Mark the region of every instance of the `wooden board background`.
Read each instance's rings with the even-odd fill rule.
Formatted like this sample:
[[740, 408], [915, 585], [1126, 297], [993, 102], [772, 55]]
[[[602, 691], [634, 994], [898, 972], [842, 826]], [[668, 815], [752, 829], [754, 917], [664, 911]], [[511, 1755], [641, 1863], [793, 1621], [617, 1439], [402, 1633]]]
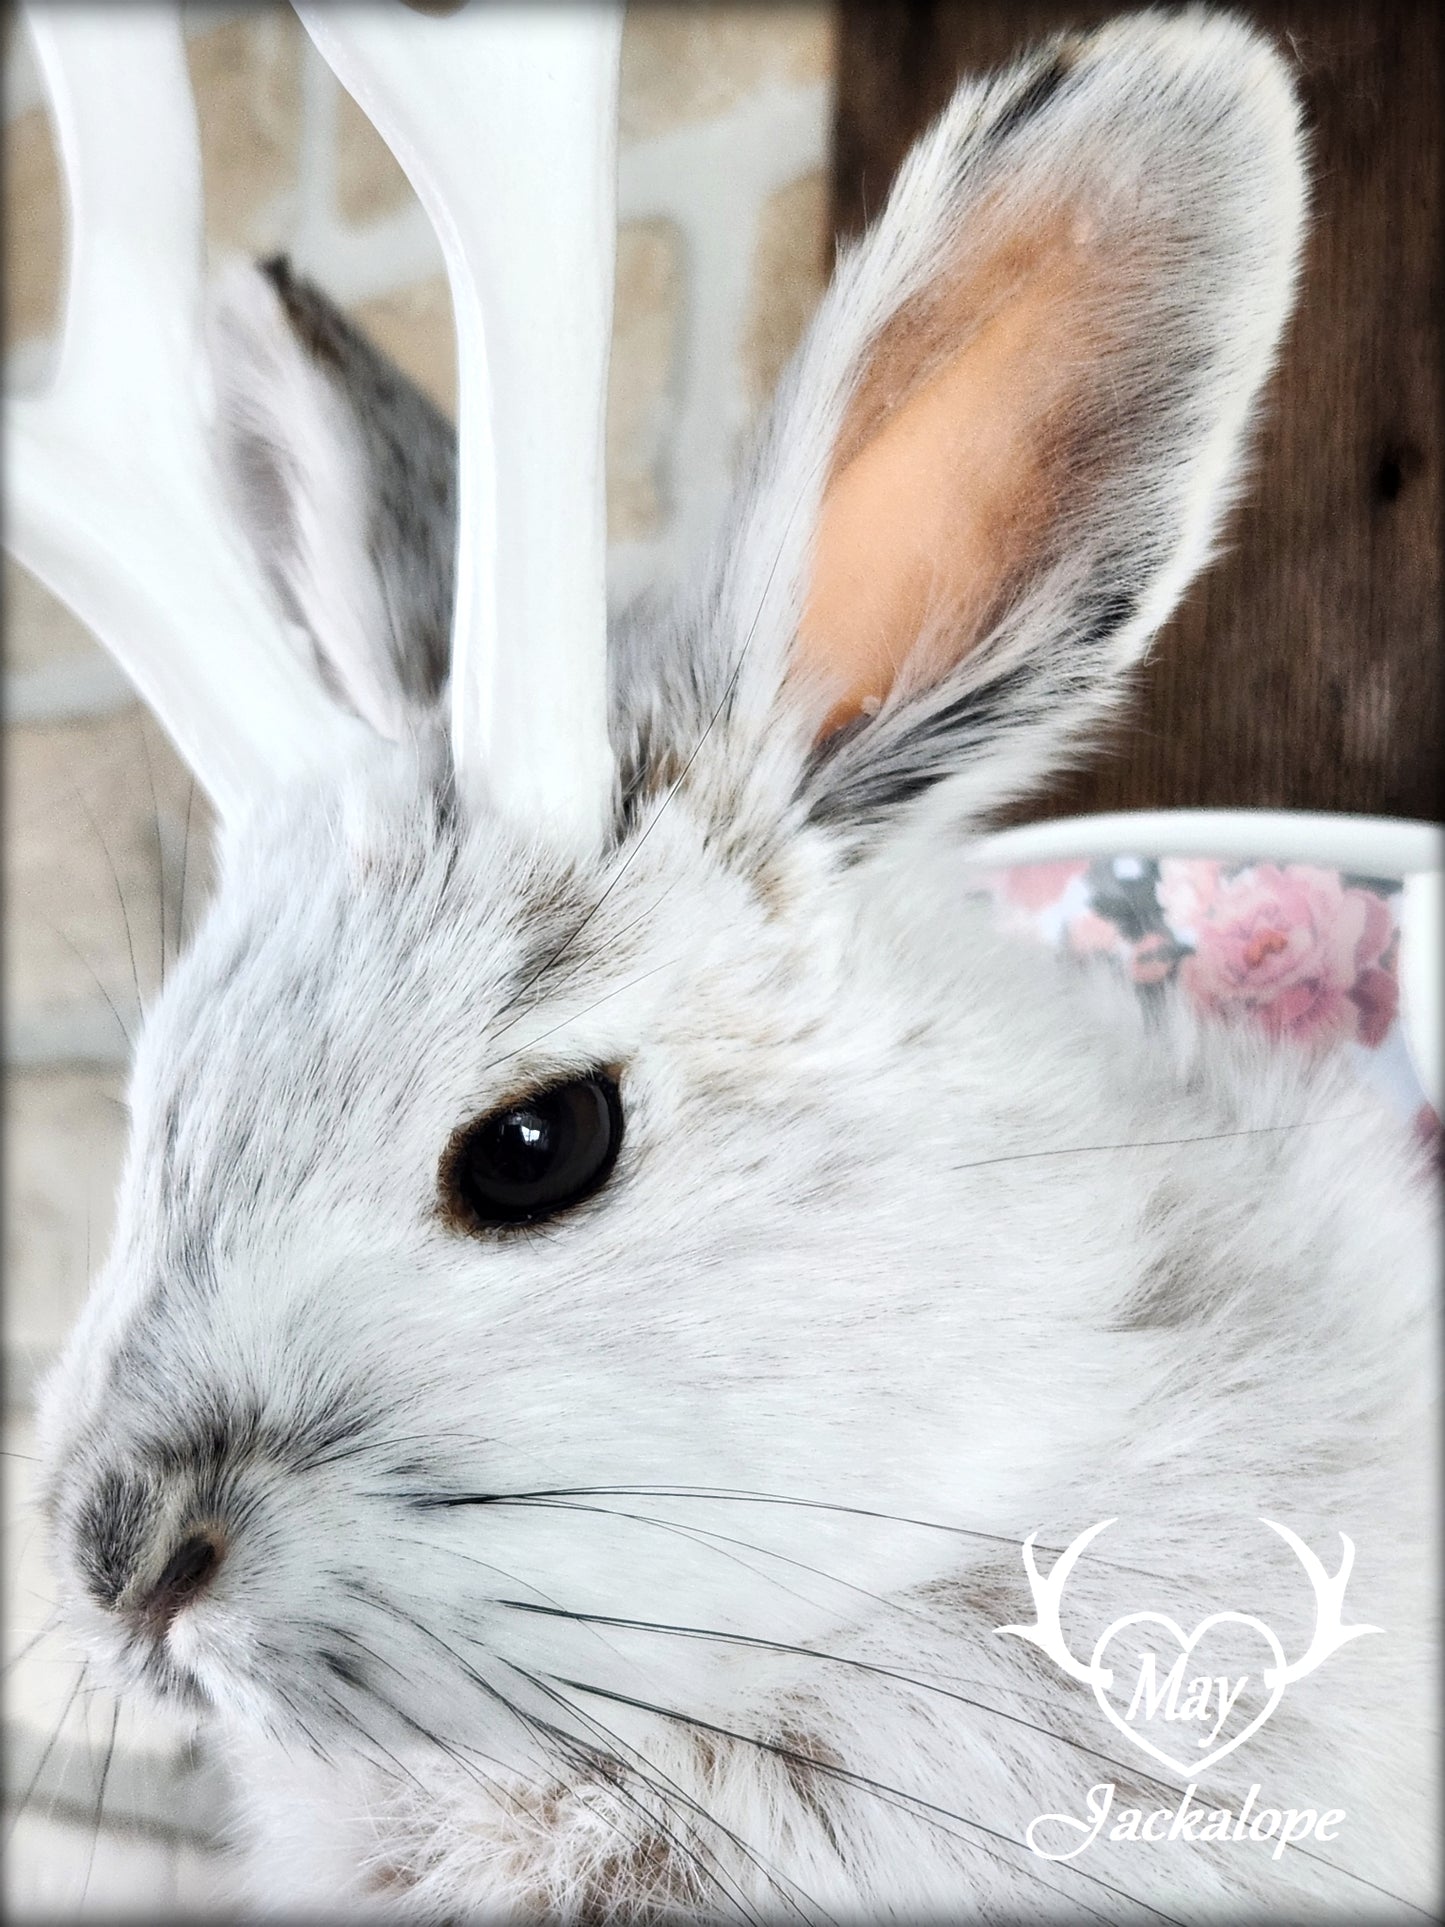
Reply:
[[[1442, 252], [1442, 15], [1439, 0], [1320, 5], [1320, 0], [1253, 0], [1238, 9], [1269, 31], [1294, 63], [1312, 144], [1313, 214], [1300, 300], [1271, 390], [1249, 489], [1228, 527], [1225, 551], [1158, 637], [1130, 718], [1087, 767], [1061, 780], [1010, 820], [1105, 809], [1217, 806], [1357, 811], [1438, 819], [1442, 813]], [[963, 74], [990, 70], [1042, 35], [1116, 15], [1119, 6], [1011, 4], [1006, 0], [840, 0], [840, 66], [834, 188], [835, 228], [848, 236], [878, 207], [902, 155]]]

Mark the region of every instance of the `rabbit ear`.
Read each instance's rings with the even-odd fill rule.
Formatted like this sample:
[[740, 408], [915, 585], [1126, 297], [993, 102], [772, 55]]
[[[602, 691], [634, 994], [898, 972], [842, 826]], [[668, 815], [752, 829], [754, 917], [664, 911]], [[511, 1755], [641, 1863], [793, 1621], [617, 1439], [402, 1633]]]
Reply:
[[843, 261], [784, 394], [720, 597], [734, 680], [730, 716], [768, 704], [804, 724], [813, 748], [801, 790], [812, 819], [856, 828], [932, 791], [951, 821], [975, 816], [1018, 793], [1062, 760], [1070, 739], [1118, 698], [1124, 677], [1204, 559], [1239, 465], [1245, 426], [1277, 344], [1295, 279], [1304, 200], [1296, 104], [1281, 61], [1254, 31], [1228, 18], [1143, 14], [1053, 45], [999, 80], [964, 87], [907, 163], [875, 228]]
[[217, 400], [219, 450], [233, 499], [282, 613], [308, 635], [320, 672], [334, 694], [384, 738], [400, 739], [413, 719], [435, 705], [446, 683], [454, 577], [456, 441], [451, 423], [314, 286], [294, 276], [284, 258], [256, 267], [236, 263], [218, 282], [210, 314], [210, 342]]

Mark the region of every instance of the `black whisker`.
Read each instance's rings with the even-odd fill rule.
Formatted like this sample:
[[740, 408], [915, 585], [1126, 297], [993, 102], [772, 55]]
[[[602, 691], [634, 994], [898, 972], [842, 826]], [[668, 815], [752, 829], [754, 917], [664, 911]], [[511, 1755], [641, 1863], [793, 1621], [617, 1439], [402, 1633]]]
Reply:
[[[805, 1919], [796, 1901], [782, 1890], [782, 1877], [759, 1856], [742, 1837], [725, 1825], [658, 1765], [594, 1715], [582, 1712], [582, 1707], [537, 1676], [507, 1660], [502, 1662], [540, 1694], [563, 1709], [568, 1716], [603, 1737], [603, 1760], [618, 1773], [630, 1773], [664, 1804], [696, 1843], [700, 1854], [705, 1853], [713, 1863], [710, 1867], [686, 1850], [666, 1826], [618, 1781], [614, 1788], [639, 1811], [649, 1827], [660, 1827], [672, 1844], [680, 1848], [705, 1879], [721, 1889], [725, 1877], [734, 1890], [734, 1898], [751, 1912], [751, 1905], [732, 1875], [725, 1875], [714, 1850], [709, 1849], [691, 1822], [677, 1812], [673, 1802], [679, 1800], [737, 1848], [778, 1891], [800, 1917]], [[538, 1717], [538, 1723], [563, 1744], [572, 1744], [572, 1738], [562, 1729]], [[621, 1748], [639, 1763], [629, 1764], [612, 1749]], [[794, 1883], [787, 1883], [800, 1893], [804, 1891]], [[803, 1894], [811, 1907], [811, 1895]]]
[[567, 952], [605, 905], [685, 782], [718, 721], [732, 701], [744, 664], [749, 654], [779, 566], [791, 540], [801, 505], [795, 501], [759, 596], [758, 603], [736, 661], [719, 700], [683, 766], [645, 827], [636, 835], [615, 874], [594, 903], [552, 953], [537, 968], [499, 1010], [497, 1015], [505, 1015]]
[[102, 1762], [96, 1801], [94, 1822], [80, 1898], [82, 1908], [89, 1889], [101, 1828], [105, 1798], [114, 1755], [121, 1707], [117, 1700], [113, 1708], [109, 1735]]
[[8, 1658], [0, 1668], [0, 1672], [8, 1672], [23, 1661], [48, 1637], [55, 1631], [58, 1614], [52, 1614], [51, 1619], [27, 1640], [24, 1645]]
[[312, 1754], [324, 1764], [330, 1764], [330, 1756], [322, 1743], [312, 1731], [303, 1718], [294, 1698], [283, 1685], [273, 1680], [271, 1689], [287, 1708], [296, 1727], [305, 1739]]
[[649, 978], [674, 967], [678, 959], [670, 958], [608, 991], [580, 1010], [571, 1011], [568, 1016], [527, 1040], [525, 1044], [488, 1061], [477, 1075], [485, 1076], [498, 1066], [531, 1049], [560, 1030], [566, 1028], [613, 998], [623, 994]]
[[1285, 1134], [1302, 1129], [1345, 1124], [1363, 1119], [1368, 1114], [1361, 1112], [1326, 1118], [1304, 1119], [1277, 1125], [1250, 1127], [1164, 1139], [1152, 1139], [1093, 1145], [1055, 1147], [980, 1159], [949, 1167], [952, 1174], [1019, 1162], [1080, 1155], [1092, 1155], [1153, 1148], [1173, 1148], [1271, 1134]]
[[[565, 1611], [528, 1602], [499, 1598], [493, 1603], [519, 1611], [620, 1628], [744, 1646], [838, 1664], [924, 1690], [1023, 1727], [1114, 1767], [1123, 1777], [1177, 1796], [1178, 1786], [1085, 1743], [1003, 1708], [992, 1706], [944, 1686], [879, 1663], [758, 1636], [605, 1615]], [[1352, 1879], [1401, 1904], [1413, 1904], [1335, 1862], [1301, 1847], [1301, 1856], [1345, 1878]], [[1414, 1908], [1425, 1917], [1430, 1917], [1424, 1908]]]
[[929, 1616], [898, 1600], [892, 1600], [790, 1555], [702, 1526], [690, 1525], [615, 1507], [582, 1505], [568, 1500], [490, 1499], [484, 1503], [531, 1505], [538, 1509], [555, 1509], [627, 1520], [647, 1525], [709, 1548], [808, 1605], [817, 1602], [788, 1586], [774, 1574], [762, 1571], [752, 1563], [724, 1550], [726, 1546], [736, 1546], [801, 1570], [886, 1608], [926, 1622]]
[[[632, 930], [652, 917], [660, 906], [677, 887], [680, 879], [674, 879], [638, 914], [611, 932], [609, 938], [609, 950], [616, 951], [622, 939]], [[494, 1042], [521, 1022], [527, 1013], [525, 1009], [518, 1012], [505, 1023], [494, 1027], [489, 1034], [489, 1041]], [[538, 980], [535, 976], [501, 1007], [500, 1015], [512, 1008], [520, 997]], [[552, 988], [554, 995], [565, 992], [576, 979], [574, 974], [562, 976]], [[555, 953], [542, 968], [548, 973], [554, 968], [559, 953]], [[504, 1062], [517, 1052], [511, 1052], [494, 1062]], [[573, 931], [573, 937], [581, 931]]]
[[[744, 1489], [637, 1484], [544, 1488], [518, 1493], [407, 1496], [418, 1506], [439, 1509], [611, 1495], [715, 1500], [726, 1503], [766, 1504], [829, 1512], [884, 1521], [998, 1545], [1019, 1554], [1025, 1535], [1011, 1536], [910, 1515], [897, 1514], [880, 1509]], [[1145, 1568], [1099, 1557], [1096, 1563], [1167, 1585], [1169, 1577]], [[1058, 1556], [1065, 1549], [1035, 1542], [1037, 1551]], [[620, 1518], [645, 1516], [618, 1512]]]
[[[1006, 1845], [1029, 1853], [1027, 1844], [983, 1823], [840, 1765], [810, 1756], [778, 1742], [768, 1741], [650, 1702], [562, 1676], [551, 1675], [560, 1685], [640, 1710], [771, 1754], [807, 1770], [818, 1772], [864, 1790], [906, 1811], [913, 1811], [929, 1825], [952, 1821]], [[1143, 1908], [1172, 1927], [1189, 1927], [1186, 1922], [1124, 1892], [1103, 1878], [1069, 1864], [1068, 1872]], [[990, 1848], [977, 1849], [1005, 1865], [1012, 1865]]]
[[500, 1597], [494, 1603], [517, 1611], [713, 1643], [735, 1645], [834, 1664], [916, 1688], [1026, 1728], [1050, 1740], [1071, 1747], [1117, 1769], [1124, 1776], [1173, 1790], [1170, 1784], [1038, 1722], [921, 1677], [884, 1664], [816, 1648], [753, 1635], [607, 1615], [573, 1612]]
[[[525, 1601], [496, 1598], [494, 1604], [514, 1610], [569, 1619], [576, 1622], [743, 1645], [843, 1665], [939, 1695], [979, 1711], [1032, 1730], [1049, 1739], [1108, 1764], [1133, 1781], [1177, 1794], [1175, 1785], [1085, 1743], [1006, 1709], [993, 1706], [941, 1684], [877, 1663], [753, 1635], [733, 1634], [713, 1629], [679, 1626], [609, 1615], [572, 1612], [552, 1604], [544, 1606]], [[822, 1505], [818, 1502], [761, 1494], [732, 1493], [708, 1488], [636, 1487], [571, 1487], [577, 1492], [655, 1493], [659, 1496], [742, 1498], [786, 1505], [818, 1506], [822, 1509], [853, 1513], [987, 1539], [1000, 1536], [857, 1507]], [[1352, 1880], [1430, 1918], [1427, 1911], [1343, 1866], [1297, 1843], [1300, 1856], [1343, 1878]], [[610, 1515], [668, 1527], [676, 1522], [661, 1521], [639, 1514], [600, 1508]], [[1108, 1561], [1121, 1570], [1165, 1581], [1162, 1575]], [[708, 1530], [675, 1525], [675, 1529], [689, 1537]], [[807, 1567], [828, 1580], [836, 1576]], [[767, 1555], [771, 1549], [751, 1547]], [[508, 1495], [512, 1498], [529, 1498], [533, 1495]], [[847, 1587], [849, 1581], [834, 1581]], [[901, 1603], [883, 1600], [889, 1606]], [[1002, 1540], [1012, 1546], [1016, 1541]]]
[[[512, 1670], [575, 1719], [602, 1735], [611, 1748], [620, 1747], [644, 1765], [630, 1767], [615, 1752], [608, 1757], [620, 1771], [632, 1771], [646, 1787], [674, 1812], [664, 1786], [738, 1848], [776, 1889], [801, 1920], [808, 1917], [781, 1885], [781, 1879], [741, 1838], [716, 1819], [705, 1806], [684, 1791], [676, 1781], [600, 1721], [586, 1714], [572, 1701], [533, 1674], [507, 1661]], [[698, 1854], [689, 1853], [664, 1824], [638, 1803], [649, 1826], [660, 1826], [669, 1839], [705, 1877], [721, 1887], [725, 1878], [735, 1888], [734, 1896], [753, 1918], [757, 1918], [736, 1880], [717, 1863], [717, 1857], [686, 1819], [678, 1818], [698, 1847]], [[714, 1867], [705, 1867], [699, 1855], [706, 1851]], [[560, 1730], [544, 1722], [561, 1739], [568, 1737]], [[620, 1786], [617, 1790], [625, 1795], [627, 1790]]]
[[[476, 1566], [514, 1584], [526, 1586], [530, 1583], [507, 1571], [460, 1549], [424, 1540], [397, 1539], [393, 1542], [400, 1545], [409, 1545], [428, 1552], [440, 1552]], [[560, 1612], [563, 1610], [553, 1596], [532, 1584], [531, 1589], [550, 1607]], [[600, 1643], [616, 1657], [620, 1656], [610, 1642], [603, 1639], [600, 1633], [594, 1633]]]
[[139, 709], [133, 712], [143, 751], [153, 812], [156, 843], [156, 881], [159, 918], [159, 984], [164, 988], [167, 962], [166, 927], [166, 875], [161, 820], [147, 733]]
[[[552, 1731], [555, 1738], [565, 1738], [550, 1728], [549, 1724], [519, 1707], [480, 1674], [447, 1642], [411, 1614], [389, 1602], [382, 1601], [369, 1594], [364, 1594], [373, 1605], [412, 1627], [441, 1648], [462, 1671], [465, 1676], [500, 1706], [527, 1731], [539, 1738]], [[383, 1700], [402, 1722], [435, 1745], [465, 1771], [467, 1767], [457, 1751], [437, 1734], [430, 1733], [398, 1708]], [[579, 1789], [572, 1787], [568, 1791], [585, 1805], [591, 1805]], [[482, 1759], [488, 1758], [468, 1745], [464, 1750]], [[655, 1816], [646, 1815], [650, 1824], [660, 1825]], [[681, 1853], [687, 1854], [687, 1849], [675, 1841]], [[627, 1797], [625, 1789], [619, 1787], [618, 1792]]]
[[95, 818], [79, 787], [72, 779], [71, 788], [105, 856], [123, 922], [138, 1010], [144, 1002], [139, 977], [131, 922], [112, 854]]
[[[366, 1745], [374, 1748], [397, 1773], [425, 1796], [427, 1790], [423, 1782], [364, 1725], [338, 1695], [323, 1685], [319, 1690], [333, 1717], [340, 1721]], [[404, 1716], [385, 1697], [368, 1686], [367, 1691], [386, 1711], [403, 1720]], [[435, 1736], [428, 1734], [427, 1739], [435, 1743]], [[406, 1722], [415, 1728], [415, 1722]]]
[[[472, 1683], [481, 1689], [484, 1694], [525, 1726], [526, 1718], [495, 1686], [480, 1674], [442, 1638], [413, 1614], [393, 1602], [382, 1599], [353, 1580], [348, 1583], [348, 1590], [379, 1611], [417, 1632], [440, 1648]], [[438, 1746], [466, 1770], [463, 1761], [440, 1736], [428, 1733], [399, 1708], [391, 1708], [403, 1722]], [[465, 1745], [463, 1750], [505, 1772], [511, 1770], [502, 1762], [482, 1753], [470, 1745]], [[542, 1784], [528, 1775], [523, 1775], [537, 1785]]]
[[47, 918], [45, 922], [52, 933], [62, 941], [90, 976], [121, 1031], [128, 1048], [133, 1050], [135, 1041], [134, 1036], [125, 1022], [109, 990], [99, 975], [90, 959], [86, 957], [66, 932]]
[[[759, 1927], [764, 1926], [735, 1880], [722, 1869], [694, 1826], [680, 1815], [661, 1787], [639, 1768], [629, 1768], [627, 1763], [603, 1745], [578, 1740], [550, 1721], [531, 1715], [538, 1729], [548, 1735], [564, 1760], [575, 1769], [589, 1770], [606, 1778], [613, 1796], [626, 1803], [641, 1823], [632, 1844], [644, 1849], [649, 1834], [660, 1835], [693, 1873], [699, 1895], [711, 1886], [733, 1901]], [[656, 1801], [695, 1844], [689, 1846], [656, 1808], [648, 1805], [627, 1783], [628, 1773], [651, 1793]], [[586, 1719], [558, 1693], [547, 1695], [568, 1709], [591, 1730], [622, 1744], [602, 1723]], [[596, 1812], [579, 1787], [571, 1787], [572, 1796]], [[600, 1815], [618, 1833], [623, 1832], [609, 1817]], [[534, 1682], [538, 1691], [547, 1693], [541, 1682]]]
[[18, 1804], [14, 1817], [6, 1833], [6, 1842], [8, 1843], [35, 1793], [72, 1710], [81, 1694], [81, 1690], [88, 1668], [83, 1660], [78, 1667], [75, 1682], [62, 1708], [50, 1737], [42, 1751], [39, 1761]]
[[[793, 1567], [887, 1609], [930, 1625], [937, 1623], [928, 1614], [900, 1599], [886, 1597], [789, 1554], [708, 1527], [687, 1524], [613, 1506], [592, 1506], [568, 1500], [510, 1494], [493, 1494], [468, 1497], [456, 1495], [411, 1500], [428, 1508], [469, 1505], [489, 1506], [515, 1504], [615, 1518], [644, 1524], [705, 1546], [808, 1605], [817, 1601], [787, 1585], [773, 1573], [768, 1572], [724, 1549], [730, 1545]], [[614, 1488], [599, 1487], [591, 1489], [604, 1493]]]

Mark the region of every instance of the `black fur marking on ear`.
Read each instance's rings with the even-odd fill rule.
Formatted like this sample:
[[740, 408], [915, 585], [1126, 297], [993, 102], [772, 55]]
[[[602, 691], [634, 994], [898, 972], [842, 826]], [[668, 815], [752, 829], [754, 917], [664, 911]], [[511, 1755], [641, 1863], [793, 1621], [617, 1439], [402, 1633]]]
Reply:
[[[436, 700], [447, 680], [454, 585], [456, 494], [456, 434], [443, 412], [312, 283], [296, 275], [286, 255], [276, 255], [257, 264], [274, 289], [298, 343], [347, 404], [366, 460], [370, 497], [367, 530], [371, 561], [386, 603], [393, 671], [407, 699], [423, 706]], [[284, 482], [272, 451], [242, 449], [271, 512], [286, 517]], [[326, 675], [333, 694], [345, 699], [333, 675]]]
[[360, 337], [340, 313], [323, 297], [315, 286], [295, 274], [288, 256], [282, 253], [260, 260], [257, 265], [275, 290], [295, 334], [314, 360], [334, 371], [342, 372]]
[[[960, 760], [1020, 722], [1034, 723], [1040, 719], [1036, 675], [1029, 666], [1021, 666], [920, 717], [916, 727], [893, 736], [878, 759], [851, 772], [837, 788], [824, 790], [811, 804], [806, 821], [816, 826], [866, 826], [904, 807], [948, 774]], [[808, 771], [809, 785], [848, 746], [863, 738], [877, 726], [873, 719], [860, 718], [817, 746]]]
[[[931, 709], [920, 703], [917, 723], [888, 729], [886, 719], [858, 718], [815, 747], [807, 769], [804, 788], [812, 794], [806, 818], [811, 825], [866, 827], [909, 804], [928, 789], [1015, 732], [1037, 729], [1058, 709], [1060, 698], [1049, 675], [1031, 658], [993, 679]], [[1108, 681], [1102, 664], [1091, 674], [1086, 658], [1102, 654], [1108, 641], [1136, 615], [1139, 594], [1131, 585], [1101, 588], [1083, 600], [1066, 644], [1070, 673]], [[829, 768], [848, 750], [850, 766], [830, 785]], [[878, 730], [878, 753], [865, 762], [869, 735]], [[1098, 572], [1106, 581], [1113, 577], [1113, 565]]]
[[1088, 651], [1096, 648], [1125, 626], [1136, 614], [1138, 606], [1138, 591], [1132, 587], [1117, 586], [1110, 589], [1100, 589], [1080, 610], [1080, 626], [1070, 639], [1070, 651]]
[[1059, 48], [1048, 63], [1028, 78], [1013, 101], [1004, 108], [987, 133], [990, 145], [1003, 142], [1020, 126], [1040, 112], [1058, 92], [1073, 69], [1072, 55], [1065, 48]]

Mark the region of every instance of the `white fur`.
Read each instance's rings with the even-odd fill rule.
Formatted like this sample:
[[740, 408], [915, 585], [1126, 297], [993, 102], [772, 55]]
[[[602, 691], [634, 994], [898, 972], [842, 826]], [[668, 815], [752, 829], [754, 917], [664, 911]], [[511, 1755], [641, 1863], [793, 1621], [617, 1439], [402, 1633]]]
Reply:
[[[807, 701], [782, 683], [811, 509], [861, 341], [920, 270], [910, 236], [938, 234], [949, 138], [937, 136], [818, 321], [705, 621], [666, 618], [618, 644], [623, 726], [665, 732], [675, 760], [618, 846], [585, 868], [491, 813], [449, 810], [439, 732], [373, 748], [343, 779], [279, 792], [228, 835], [217, 902], [149, 1019], [133, 1078], [134, 1135], [114, 1251], [45, 1404], [51, 1500], [72, 1625], [114, 1674], [141, 1679], [144, 1652], [83, 1587], [88, 1505], [116, 1477], [146, 1522], [142, 1564], [208, 1502], [233, 1522], [225, 1566], [168, 1633], [169, 1656], [209, 1694], [242, 1790], [251, 1891], [263, 1911], [398, 1917], [1236, 1920], [1250, 1910], [1344, 1920], [1433, 1894], [1434, 1200], [1417, 1152], [1339, 1060], [1313, 1060], [1172, 1009], [1151, 1018], [1125, 985], [1067, 969], [995, 932], [963, 892], [957, 826], [1037, 772], [1115, 689], [1076, 690], [1057, 648], [1029, 716], [879, 829], [841, 830], [811, 805], [852, 766], [807, 773]], [[1358, 1544], [1349, 1616], [1386, 1629], [1335, 1654], [1205, 1786], [1217, 1805], [1261, 1781], [1270, 1806], [1345, 1808], [1349, 1824], [1324, 1855], [1105, 1842], [1074, 1867], [1046, 1865], [1020, 1844], [1035, 1814], [1076, 1811], [1102, 1778], [1140, 1805], [1170, 1804], [1081, 1690], [999, 1627], [1030, 1618], [1020, 1541], [1060, 1546], [1099, 1518], [1119, 1520], [1079, 1570], [1077, 1635], [1137, 1608], [1258, 1613], [1295, 1654], [1312, 1627], [1305, 1577], [1259, 1516], [1287, 1522], [1330, 1563], [1340, 1530]], [[1212, 282], [1179, 268], [1215, 354], [1185, 410], [1209, 432], [1139, 452], [1142, 495], [1177, 503], [1179, 531], [1115, 657], [1132, 657], [1202, 556], [1289, 294], [1300, 196], [1290, 96], [1272, 56], [1236, 25], [1146, 18], [1094, 40], [1079, 99], [1135, 122], [1180, 156]], [[617, 1173], [596, 1199], [536, 1232], [478, 1241], [438, 1217], [437, 1160], [456, 1125], [564, 1072], [619, 1065], [628, 1126]], [[950, 110], [953, 146], [1008, 97], [1002, 81]], [[1069, 595], [1069, 568], [1001, 644], [1018, 648]], [[422, 1511], [419, 1492], [561, 1497]], [[725, 704], [714, 699], [745, 638], [755, 645]], [[1072, 150], [1047, 121], [1034, 166]], [[327, 1671], [328, 1651], [361, 1668], [361, 1686]]]

